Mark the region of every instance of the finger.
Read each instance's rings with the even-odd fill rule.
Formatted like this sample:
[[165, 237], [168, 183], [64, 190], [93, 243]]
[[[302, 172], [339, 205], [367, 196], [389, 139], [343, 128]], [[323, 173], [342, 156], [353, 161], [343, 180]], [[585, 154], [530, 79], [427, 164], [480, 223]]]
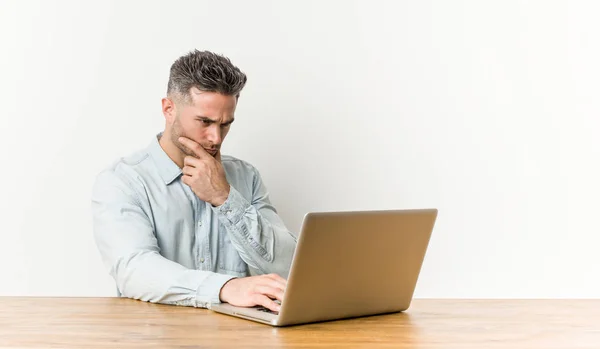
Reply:
[[286, 282], [282, 282], [278, 280], [268, 279], [269, 280], [269, 284], [271, 287], [275, 287], [284, 291], [286, 290], [287, 284]]
[[190, 150], [199, 158], [205, 158], [211, 155], [206, 152], [202, 146], [196, 142], [188, 138], [184, 137], [179, 137], [178, 140], [179, 142]]
[[200, 166], [200, 164], [202, 161], [192, 156], [186, 156], [184, 159], [184, 166], [194, 167], [196, 168]]
[[281, 282], [286, 283], [286, 279], [285, 279], [277, 274], [275, 273], [271, 273], [269, 274], [265, 274], [265, 276], [270, 278]]
[[276, 274], [266, 274], [265, 277], [276, 282], [280, 285], [281, 288], [285, 290], [287, 283], [286, 279], [285, 279], [280, 276]]
[[276, 303], [268, 297], [264, 295], [256, 295], [255, 301], [256, 305], [260, 305], [272, 311], [279, 312], [281, 307], [280, 305]]
[[280, 301], [284, 300], [283, 299], [283, 295], [284, 293], [282, 289], [269, 286], [265, 285], [260, 285], [256, 287], [256, 292], [267, 296], [271, 298], [272, 299], [277, 299]]
[[286, 288], [286, 284], [279, 282], [281, 281], [271, 279], [271, 278], [264, 277], [261, 281], [263, 282], [257, 284], [256, 290], [265, 290], [264, 287], [266, 287], [271, 290], [275, 290], [270, 293], [271, 296], [282, 301]]
[[192, 181], [192, 177], [188, 175], [183, 174], [185, 175], [182, 176], [182, 180], [186, 185], [191, 186]]
[[183, 167], [182, 172], [185, 175], [189, 176], [193, 176], [194, 172], [194, 167], [188, 166], [187, 165]]
[[278, 288], [283, 290], [284, 292], [288, 283], [283, 279], [279, 278], [275, 278], [271, 276], [267, 275], [262, 275], [263, 279], [266, 284], [272, 287]]

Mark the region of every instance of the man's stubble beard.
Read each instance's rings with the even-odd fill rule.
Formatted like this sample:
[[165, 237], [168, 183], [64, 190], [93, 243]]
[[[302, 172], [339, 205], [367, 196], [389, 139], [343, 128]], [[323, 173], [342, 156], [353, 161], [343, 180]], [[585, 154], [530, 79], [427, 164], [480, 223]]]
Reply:
[[[193, 139], [186, 135], [181, 126], [180, 122], [179, 115], [177, 115], [173, 124], [171, 128], [171, 134], [170, 132], [171, 140], [173, 143], [184, 155], [189, 156], [197, 157], [194, 152], [178, 141], [179, 137], [185, 137], [189, 139]], [[204, 145], [200, 143], [200, 146], [206, 149]], [[218, 151], [220, 151], [220, 147], [217, 147]]]
[[172, 126], [170, 135], [172, 143], [186, 156], [191, 156], [196, 157], [196, 155], [189, 149], [178, 141], [179, 137], [184, 137], [189, 138], [183, 131], [180, 124], [179, 119], [179, 115], [177, 115], [175, 120]]

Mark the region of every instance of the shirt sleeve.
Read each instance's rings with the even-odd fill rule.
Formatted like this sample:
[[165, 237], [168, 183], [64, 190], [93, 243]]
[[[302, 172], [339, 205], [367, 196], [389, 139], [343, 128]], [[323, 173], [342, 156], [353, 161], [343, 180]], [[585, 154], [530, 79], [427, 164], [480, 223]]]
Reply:
[[267, 189], [256, 169], [252, 167], [253, 178], [252, 189], [252, 198], [249, 202], [241, 193], [232, 186], [227, 199], [222, 205], [213, 208], [226, 229], [232, 243], [242, 258], [248, 265], [254, 273], [262, 274], [275, 273], [287, 279], [297, 241], [297, 237], [288, 230], [270, 201]]
[[209, 308], [210, 304], [220, 302], [219, 295], [221, 287], [234, 276], [198, 270], [189, 269], [162, 256], [153, 229], [150, 218], [141, 205], [140, 197], [132, 188], [128, 180], [118, 175], [112, 169], [101, 173], [97, 178], [93, 188], [92, 199], [93, 228], [94, 238], [102, 258], [122, 295], [126, 297], [156, 303]]

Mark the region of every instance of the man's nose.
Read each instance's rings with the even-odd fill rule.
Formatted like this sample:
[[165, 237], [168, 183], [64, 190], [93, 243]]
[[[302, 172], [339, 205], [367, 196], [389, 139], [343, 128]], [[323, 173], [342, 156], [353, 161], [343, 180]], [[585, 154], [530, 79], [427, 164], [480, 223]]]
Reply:
[[213, 125], [210, 129], [208, 136], [208, 139], [211, 143], [216, 145], [220, 145], [222, 141], [221, 130], [219, 126], [217, 125]]

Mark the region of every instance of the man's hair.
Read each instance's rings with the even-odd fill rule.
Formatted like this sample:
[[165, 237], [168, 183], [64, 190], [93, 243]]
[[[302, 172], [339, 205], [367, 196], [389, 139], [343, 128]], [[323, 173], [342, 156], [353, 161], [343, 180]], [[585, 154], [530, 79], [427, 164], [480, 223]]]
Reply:
[[171, 66], [168, 84], [167, 95], [181, 98], [185, 101], [189, 101], [190, 97], [190, 90], [193, 86], [202, 91], [209, 92], [216, 92], [225, 95], [234, 96], [238, 97], [247, 80], [246, 76], [238, 67], [234, 66], [227, 57], [207, 51], [194, 50], [176, 60]]

